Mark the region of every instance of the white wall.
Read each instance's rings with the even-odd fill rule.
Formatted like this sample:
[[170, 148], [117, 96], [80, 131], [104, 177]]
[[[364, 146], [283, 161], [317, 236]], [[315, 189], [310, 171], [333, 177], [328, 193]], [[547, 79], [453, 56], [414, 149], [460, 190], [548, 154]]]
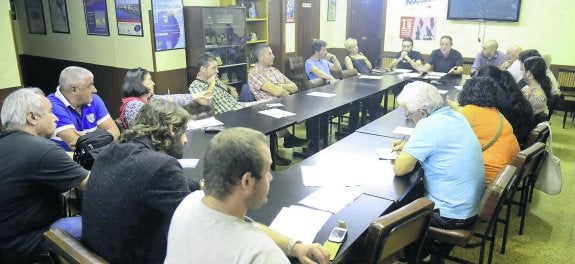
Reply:
[[8, 1], [0, 1], [0, 32], [2, 32], [2, 37], [0, 37], [0, 59], [0, 89], [6, 88], [17, 87], [21, 86], [19, 68], [18, 68], [16, 51], [14, 43], [13, 32], [11, 25], [11, 19], [9, 15], [10, 6]]
[[[553, 64], [568, 65], [575, 65], [575, 52], [572, 46], [575, 41], [575, 32], [573, 18], [575, 14], [575, 0], [560, 0], [534, 1], [522, 0], [519, 23], [487, 22], [485, 29], [485, 35], [483, 39], [483, 25], [479, 34], [482, 40], [496, 39], [499, 43], [499, 49], [504, 51], [508, 47], [512, 45], [521, 45], [524, 49], [531, 48], [537, 49], [543, 54], [547, 53], [553, 56]], [[425, 6], [418, 8], [405, 8], [405, 1], [399, 1], [387, 0], [386, 26], [384, 44], [384, 51], [397, 51], [401, 49], [401, 42], [399, 38], [400, 16], [433, 16], [437, 18], [436, 35], [439, 37], [443, 35], [450, 35], [454, 41], [453, 48], [459, 50], [464, 57], [475, 57], [481, 48], [481, 42], [477, 42], [479, 27], [477, 22], [446, 20], [448, 0], [436, 0]], [[432, 41], [419, 40], [414, 43], [415, 50], [428, 54], [433, 50], [439, 48], [439, 38]]]

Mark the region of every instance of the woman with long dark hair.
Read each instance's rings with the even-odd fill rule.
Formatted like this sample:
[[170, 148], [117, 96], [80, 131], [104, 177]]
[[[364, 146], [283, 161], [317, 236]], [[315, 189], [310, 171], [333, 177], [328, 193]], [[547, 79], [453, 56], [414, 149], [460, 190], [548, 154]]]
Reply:
[[513, 132], [521, 146], [525, 141], [528, 135], [533, 128], [533, 110], [529, 101], [525, 98], [514, 79], [514, 77], [507, 71], [501, 70], [497, 67], [493, 65], [485, 65], [478, 70], [476, 76], [489, 78], [497, 84], [496, 88], [497, 92], [496, 94], [497, 100], [496, 104], [497, 108], [509, 122], [513, 128]]
[[547, 68], [546, 64], [543, 58], [539, 57], [530, 57], [523, 61], [522, 67], [524, 74], [523, 78], [527, 84], [521, 90], [526, 99], [531, 103], [534, 115], [548, 112], [547, 101], [551, 96], [551, 81], [546, 74]]

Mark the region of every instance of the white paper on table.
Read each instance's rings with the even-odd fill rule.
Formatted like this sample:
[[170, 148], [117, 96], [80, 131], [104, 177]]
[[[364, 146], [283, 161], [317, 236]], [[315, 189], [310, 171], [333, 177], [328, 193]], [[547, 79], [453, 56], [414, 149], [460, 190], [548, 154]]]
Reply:
[[310, 92], [312, 93], [308, 93], [305, 95], [313, 96], [329, 98], [338, 95], [336, 94], [331, 93], [317, 92]]
[[345, 167], [329, 166], [300, 166], [301, 170], [304, 186], [352, 186], [362, 185], [371, 183], [369, 178], [368, 180], [364, 174], [357, 174], [353, 167], [349, 166]]
[[266, 107], [276, 107], [285, 106], [281, 103], [273, 103], [269, 104], [266, 104]]
[[428, 72], [427, 76], [428, 75], [435, 76], [439, 76], [441, 77], [445, 75], [446, 75], [446, 73], [440, 72]]
[[376, 150], [378, 158], [381, 160], [394, 160], [396, 159], [398, 155], [398, 151], [393, 151], [393, 149], [391, 148], [377, 148]]
[[424, 79], [437, 80], [441, 78], [441, 76], [431, 75], [427, 75], [423, 77]]
[[394, 69], [394, 72], [401, 73], [408, 73], [412, 72], [412, 70], [406, 69]]
[[363, 75], [359, 76], [359, 79], [373, 79], [378, 80], [382, 78], [382, 76], [366, 75]]
[[199, 159], [178, 159], [178, 161], [184, 169], [185, 168], [195, 168], [197, 165], [199, 161]]
[[448, 93], [448, 91], [446, 90], [438, 89], [438, 92], [443, 95], [444, 94]]
[[391, 132], [397, 134], [401, 134], [410, 136], [413, 135], [414, 131], [414, 128], [404, 127], [398, 126]]
[[454, 88], [458, 90], [462, 90], [463, 86], [454, 86]]
[[359, 190], [353, 188], [340, 186], [327, 186], [319, 189], [298, 202], [300, 204], [317, 209], [334, 213], [338, 213], [339, 211], [359, 197], [363, 192]]
[[267, 115], [278, 119], [284, 117], [290, 116], [294, 116], [296, 114], [291, 112], [290, 112], [275, 108], [270, 109], [261, 111], [258, 112], [261, 114]]
[[292, 206], [283, 208], [275, 218], [269, 227], [274, 230], [288, 237], [297, 239], [306, 244], [311, 244], [317, 234], [332, 215], [331, 213], [305, 207], [292, 205]]
[[197, 120], [192, 120], [188, 122], [187, 126], [187, 130], [197, 129], [200, 128], [214, 126], [218, 126], [225, 125], [220, 121], [212, 117], [209, 118]]
[[402, 74], [403, 78], [408, 77], [419, 77], [421, 74], [417, 72], [412, 72], [414, 73], [409, 72], [408, 73], [404, 73]]

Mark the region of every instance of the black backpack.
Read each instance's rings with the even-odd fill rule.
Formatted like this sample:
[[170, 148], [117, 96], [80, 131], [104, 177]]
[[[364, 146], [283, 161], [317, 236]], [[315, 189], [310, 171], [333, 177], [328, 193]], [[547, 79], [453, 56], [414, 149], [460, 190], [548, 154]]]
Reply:
[[114, 138], [110, 133], [105, 130], [101, 129], [97, 129], [94, 131], [86, 134], [79, 137], [76, 143], [73, 160], [79, 163], [83, 167], [88, 170], [90, 170], [94, 162], [96, 155], [106, 146], [113, 142]]

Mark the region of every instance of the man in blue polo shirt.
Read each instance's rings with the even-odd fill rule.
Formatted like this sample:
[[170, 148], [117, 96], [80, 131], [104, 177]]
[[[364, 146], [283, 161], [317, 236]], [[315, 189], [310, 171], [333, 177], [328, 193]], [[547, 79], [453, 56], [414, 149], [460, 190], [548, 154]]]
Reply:
[[[483, 160], [480, 144], [471, 127], [463, 115], [444, 105], [443, 99], [435, 87], [427, 83], [417, 81], [406, 85], [397, 99], [407, 118], [416, 123], [415, 132], [407, 142], [398, 140], [393, 143], [393, 149], [400, 152], [394, 163], [394, 171], [397, 176], [407, 175], [414, 169], [417, 162], [421, 163], [424, 172], [423, 183], [425, 191], [425, 195], [435, 203], [435, 209], [432, 215], [430, 225], [447, 229], [462, 229], [473, 225], [477, 218], [480, 200], [485, 190]], [[446, 244], [435, 244], [428, 247], [434, 249], [432, 253], [434, 257], [445, 257], [453, 247]]]
[[443, 36], [440, 40], [440, 48], [433, 51], [430, 55], [427, 62], [422, 70], [426, 71], [443, 72], [448, 74], [461, 75], [463, 72], [463, 59], [461, 53], [454, 49], [452, 49], [452, 38], [449, 36]]
[[338, 72], [342, 70], [341, 64], [340, 63], [336, 56], [328, 52], [326, 48], [327, 46], [327, 42], [320, 40], [315, 40], [312, 44], [311, 48], [312, 52], [312, 56], [306, 60], [305, 65], [305, 70], [307, 75], [310, 80], [321, 78], [327, 82], [332, 83], [338, 81], [331, 75], [330, 70]]
[[80, 136], [93, 131], [97, 128], [103, 129], [111, 133], [116, 140], [119, 136], [119, 131], [109, 114], [107, 109], [101, 98], [97, 94], [93, 94], [97, 92], [93, 79], [93, 74], [85, 68], [71, 66], [64, 69], [61, 73], [59, 79], [59, 85], [54, 93], [50, 94], [48, 97], [52, 105], [54, 113], [58, 119], [56, 133], [52, 139], [61, 146], [64, 150], [69, 151], [73, 150], [77, 140]]

